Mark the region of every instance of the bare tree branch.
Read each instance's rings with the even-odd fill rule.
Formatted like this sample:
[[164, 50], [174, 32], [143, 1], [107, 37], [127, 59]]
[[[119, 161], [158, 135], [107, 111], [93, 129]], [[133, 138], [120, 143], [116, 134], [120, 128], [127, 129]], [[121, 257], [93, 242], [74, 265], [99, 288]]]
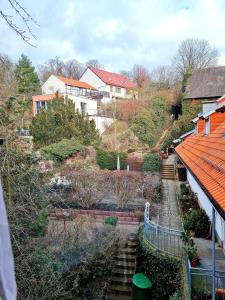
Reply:
[[35, 19], [31, 16], [25, 8], [16, 0], [7, 0], [11, 7], [14, 12], [19, 16], [23, 23], [26, 29], [25, 30], [17, 26], [16, 22], [13, 21], [13, 16], [11, 16], [5, 13], [1, 10], [0, 11], [0, 15], [3, 19], [14, 32], [22, 38], [25, 42], [31, 46], [36, 47], [31, 41], [31, 37], [32, 38], [36, 40], [36, 36], [34, 35], [30, 25], [30, 23], [32, 23], [38, 26], [39, 26]]

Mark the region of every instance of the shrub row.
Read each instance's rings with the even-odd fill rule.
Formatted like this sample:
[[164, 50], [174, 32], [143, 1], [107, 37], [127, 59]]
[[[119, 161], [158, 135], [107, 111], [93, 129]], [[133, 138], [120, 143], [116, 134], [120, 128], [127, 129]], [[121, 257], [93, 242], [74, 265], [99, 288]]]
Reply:
[[179, 261], [173, 258], [164, 255], [153, 249], [147, 244], [143, 235], [143, 228], [141, 227], [139, 231], [139, 235], [140, 247], [138, 254], [138, 268], [137, 272], [143, 272], [149, 277], [153, 284], [152, 291], [151, 299], [156, 299], [165, 300], [171, 298], [176, 292], [178, 296], [179, 295], [177, 299], [181, 299], [180, 295], [181, 291], [181, 265]]
[[59, 142], [41, 148], [41, 152], [42, 152], [45, 158], [50, 159], [57, 160], [61, 161], [73, 155], [81, 150], [82, 150], [83, 146], [75, 139], [73, 138], [71, 139], [63, 139]]
[[144, 163], [142, 169], [144, 171], [155, 172], [155, 171], [159, 172], [160, 170], [161, 161], [160, 157], [158, 153], [149, 153], [144, 156]]
[[117, 168], [117, 158], [119, 154], [120, 162], [120, 167], [121, 169], [125, 169], [126, 167], [127, 154], [124, 152], [118, 152], [114, 151], [110, 152], [102, 149], [98, 149], [96, 153], [97, 157], [97, 162], [101, 169], [116, 170]]

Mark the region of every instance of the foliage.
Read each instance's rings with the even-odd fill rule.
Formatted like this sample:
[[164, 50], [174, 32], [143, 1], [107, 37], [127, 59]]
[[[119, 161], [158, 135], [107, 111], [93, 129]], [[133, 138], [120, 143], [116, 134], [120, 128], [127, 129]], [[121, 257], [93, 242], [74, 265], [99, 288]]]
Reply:
[[139, 229], [140, 250], [138, 260], [138, 265], [137, 263], [138, 268], [137, 272], [142, 272], [146, 274], [150, 279], [153, 283], [152, 292], [152, 299], [166, 300], [176, 292], [180, 292], [181, 282], [181, 266], [179, 261], [173, 258], [161, 254], [157, 251], [150, 248], [149, 244], [147, 244], [143, 235], [143, 228]]
[[59, 160], [61, 161], [73, 155], [78, 152], [82, 149], [82, 145], [74, 138], [70, 139], [62, 139], [60, 142], [52, 144], [48, 146], [42, 147], [41, 150], [44, 155], [44, 157], [48, 159]]
[[32, 225], [31, 226], [31, 227], [34, 231], [37, 236], [44, 236], [47, 224], [48, 224], [48, 215], [49, 217], [48, 209], [49, 208], [45, 207], [40, 210], [36, 219]]
[[66, 139], [76, 138], [81, 144], [88, 145], [98, 142], [100, 138], [96, 128], [94, 120], [89, 120], [88, 117], [75, 111], [75, 106], [72, 100], [67, 98], [65, 99], [61, 98], [56, 95], [56, 98], [52, 101], [48, 103], [47, 109], [40, 112], [32, 119], [31, 128], [30, 126], [31, 132], [34, 138], [34, 142], [39, 146], [43, 146], [55, 143], [65, 138]]
[[110, 216], [108, 218], [107, 216], [104, 220], [104, 224], [107, 224], [112, 226], [116, 226], [118, 219], [118, 217]]
[[197, 252], [197, 248], [195, 244], [193, 239], [191, 239], [189, 233], [187, 232], [183, 232], [181, 237], [184, 245], [184, 250], [189, 259], [193, 259], [198, 257]]
[[138, 192], [142, 189], [143, 183], [143, 177], [137, 172], [117, 171], [115, 172], [108, 172], [105, 176], [109, 189], [115, 196], [117, 200], [118, 207], [122, 207], [123, 208], [128, 202], [133, 200], [138, 196]]
[[120, 162], [120, 167], [121, 169], [125, 169], [126, 167], [126, 163], [127, 155], [125, 152], [121, 152], [111, 151], [111, 152], [101, 149], [97, 149], [97, 153], [96, 151], [97, 157], [97, 162], [101, 169], [116, 170], [117, 168], [117, 158], [119, 154]]
[[189, 190], [186, 185], [187, 184], [182, 183], [180, 186], [181, 193], [184, 195], [188, 195], [189, 194]]
[[18, 87], [18, 92], [22, 94], [28, 94], [36, 92], [40, 87], [40, 82], [37, 73], [36, 74], [35, 69], [32, 65], [31, 62], [28, 58], [28, 57], [22, 54], [17, 65], [16, 64], [15, 72], [15, 76], [17, 81]]
[[71, 182], [70, 187], [70, 197], [73, 199], [71, 200], [75, 202], [80, 206], [85, 208], [89, 208], [93, 206], [92, 205], [97, 203], [101, 201], [106, 191], [106, 186], [104, 183], [105, 181], [104, 174], [93, 171], [78, 171], [76, 172], [72, 172], [68, 177], [69, 181]]
[[178, 293], [176, 292], [168, 299], [171, 300], [181, 300], [181, 299]]
[[201, 237], [205, 238], [208, 235], [210, 226], [210, 222], [208, 217], [204, 210], [200, 209], [194, 209], [196, 210], [192, 210], [185, 218], [184, 223], [184, 228], [186, 232], [194, 231], [196, 236], [197, 237]]
[[198, 257], [197, 252], [197, 247], [194, 245], [189, 244], [185, 244], [184, 246], [184, 250], [189, 259], [191, 259], [191, 260]]
[[152, 99], [147, 107], [140, 109], [136, 116], [131, 120], [129, 125], [131, 129], [134, 133], [139, 139], [141, 141], [145, 143], [150, 147], [153, 147], [156, 143], [161, 135], [163, 130], [168, 126], [169, 122], [169, 118], [168, 107], [166, 101], [162, 98], [157, 97]]
[[192, 119], [196, 117], [200, 110], [200, 105], [196, 104], [192, 104], [188, 102], [183, 101], [182, 106], [182, 114], [179, 118], [179, 119], [174, 121], [172, 127], [168, 133], [167, 134], [163, 142], [161, 149], [165, 150], [170, 147], [173, 141], [174, 140], [178, 138], [183, 134], [195, 128], [192, 122]]
[[151, 172], [160, 171], [161, 161], [160, 157], [158, 153], [149, 153], [145, 155], [144, 156], [144, 163], [142, 169], [142, 170], [146, 172], [146, 171]]

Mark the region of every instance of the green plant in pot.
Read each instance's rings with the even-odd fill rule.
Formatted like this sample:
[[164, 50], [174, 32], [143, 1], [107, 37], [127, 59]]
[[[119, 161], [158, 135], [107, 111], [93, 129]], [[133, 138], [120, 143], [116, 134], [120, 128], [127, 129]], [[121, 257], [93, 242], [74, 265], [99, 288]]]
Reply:
[[196, 267], [198, 265], [199, 261], [198, 255], [197, 252], [197, 247], [193, 244], [188, 243], [184, 245], [184, 250], [186, 254], [190, 260], [191, 265], [192, 267]]

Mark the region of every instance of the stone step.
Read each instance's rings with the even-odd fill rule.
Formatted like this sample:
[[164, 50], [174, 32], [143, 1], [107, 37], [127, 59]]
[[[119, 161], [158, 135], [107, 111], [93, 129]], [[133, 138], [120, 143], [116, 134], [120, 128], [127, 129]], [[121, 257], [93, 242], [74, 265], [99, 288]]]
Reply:
[[127, 269], [135, 270], [135, 263], [133, 262], [116, 261], [115, 264], [115, 266], [119, 267], [123, 267]]
[[118, 293], [116, 294], [111, 294], [108, 296], [108, 300], [131, 300], [131, 296], [129, 295], [130, 296], [126, 295], [118, 295]]
[[123, 254], [119, 254], [115, 256], [115, 259], [118, 260], [131, 261], [135, 261], [136, 259], [136, 255], [131, 255]]
[[118, 267], [119, 268], [114, 267], [116, 268], [113, 268], [112, 273], [115, 274], [127, 275], [128, 277], [128, 275], [132, 276], [134, 273], [134, 271], [126, 269], [120, 268]]
[[127, 246], [130, 247], [137, 247], [138, 246], [138, 242], [136, 241], [127, 241]]
[[136, 254], [137, 250], [136, 248], [132, 248], [128, 247], [129, 248], [122, 249], [121, 253], [122, 252], [123, 253], [132, 254]]
[[130, 286], [125, 285], [121, 284], [111, 284], [110, 286], [110, 290], [116, 291], [122, 293], [126, 293], [131, 294], [132, 290], [132, 287]]
[[126, 277], [114, 276], [111, 277], [111, 282], [114, 282], [126, 284], [130, 285], [131, 283], [130, 278]]

